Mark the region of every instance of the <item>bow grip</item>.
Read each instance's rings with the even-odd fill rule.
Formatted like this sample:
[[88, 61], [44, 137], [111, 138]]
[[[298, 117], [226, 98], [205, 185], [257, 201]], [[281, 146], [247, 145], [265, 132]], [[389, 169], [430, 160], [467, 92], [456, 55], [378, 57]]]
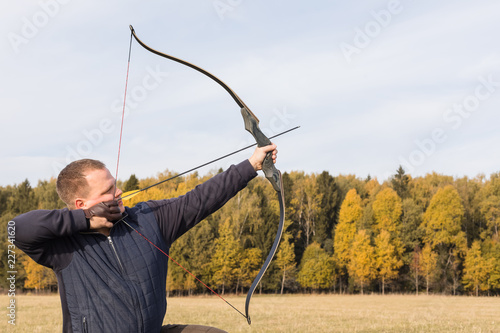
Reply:
[[[255, 115], [245, 107], [240, 110], [244, 120], [245, 128], [255, 138], [258, 147], [263, 147], [271, 144], [271, 142], [263, 133], [260, 129], [258, 125], [259, 122]], [[269, 180], [273, 187], [277, 192], [281, 192], [281, 173], [275, 166], [272, 159], [272, 152], [268, 152], [263, 162], [262, 169], [264, 173], [266, 178]]]

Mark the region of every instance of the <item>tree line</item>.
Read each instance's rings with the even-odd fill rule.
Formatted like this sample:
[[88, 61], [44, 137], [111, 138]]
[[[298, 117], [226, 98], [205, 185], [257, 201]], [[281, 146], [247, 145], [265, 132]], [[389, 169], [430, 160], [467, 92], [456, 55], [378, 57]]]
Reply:
[[[393, 176], [383, 182], [371, 177], [361, 178], [351, 175], [332, 176], [327, 172], [308, 174], [298, 171], [283, 174], [286, 214], [284, 231], [278, 251], [256, 292], [267, 293], [323, 292], [346, 293], [420, 293], [498, 295], [500, 291], [500, 173], [484, 176], [458, 178], [434, 173], [412, 178], [400, 166]], [[195, 276], [220, 293], [246, 293], [271, 248], [278, 227], [279, 207], [276, 193], [264, 177], [257, 177], [222, 208], [176, 241], [170, 249], [170, 256], [193, 275], [173, 262], [169, 263], [167, 293], [175, 295], [190, 295], [210, 292], [196, 280]], [[39, 181], [33, 188], [27, 180], [20, 184], [0, 187], [0, 216], [2, 243], [0, 250], [0, 287], [6, 289], [7, 255], [6, 223], [17, 215], [35, 209], [59, 209], [64, 207], [55, 190], [55, 179]], [[141, 201], [171, 198], [182, 195], [223, 170], [217, 170], [201, 176], [196, 172], [141, 192], [124, 203], [130, 207]], [[55, 275], [17, 250], [17, 289], [22, 290], [57, 290]], [[167, 170], [156, 177], [138, 179], [134, 176], [117, 184], [125, 191], [142, 188], [175, 175]]]

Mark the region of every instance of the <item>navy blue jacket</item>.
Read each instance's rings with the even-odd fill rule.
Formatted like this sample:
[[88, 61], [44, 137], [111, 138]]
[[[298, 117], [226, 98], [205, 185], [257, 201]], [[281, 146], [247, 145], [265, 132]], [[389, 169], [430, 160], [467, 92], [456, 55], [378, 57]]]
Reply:
[[[83, 210], [40, 210], [28, 212], [15, 218], [16, 234], [15, 245], [40, 264], [51, 268], [55, 271], [58, 281], [63, 313], [63, 332], [160, 332], [166, 309], [166, 282], [168, 258], [123, 222], [118, 222], [111, 228], [109, 237], [99, 233], [89, 231]], [[256, 172], [247, 160], [206, 181], [182, 197], [141, 203], [132, 208], [126, 208], [126, 222], [167, 253], [172, 243], [187, 231], [222, 206], [256, 176]]]

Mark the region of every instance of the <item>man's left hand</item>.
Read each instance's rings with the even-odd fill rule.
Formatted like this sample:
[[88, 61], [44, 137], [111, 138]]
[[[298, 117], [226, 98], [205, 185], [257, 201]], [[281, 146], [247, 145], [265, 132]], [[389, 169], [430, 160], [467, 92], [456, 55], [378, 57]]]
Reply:
[[272, 152], [272, 157], [273, 163], [276, 163], [277, 155], [277, 147], [274, 143], [270, 145], [256, 148], [253, 154], [249, 159], [249, 161], [252, 165], [255, 171], [262, 170], [262, 165], [264, 160], [266, 156], [269, 152]]

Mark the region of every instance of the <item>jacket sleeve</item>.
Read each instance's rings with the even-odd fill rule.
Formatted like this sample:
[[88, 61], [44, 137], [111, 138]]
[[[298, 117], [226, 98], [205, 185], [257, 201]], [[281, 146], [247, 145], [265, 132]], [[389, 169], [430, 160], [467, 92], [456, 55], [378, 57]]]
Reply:
[[216, 211], [248, 184], [248, 182], [257, 176], [257, 174], [248, 160], [245, 161], [237, 165], [233, 165], [224, 172], [217, 175], [202, 184], [197, 186], [192, 190], [186, 194], [177, 198], [153, 201], [146, 202], [154, 212], [163, 236], [168, 245], [208, 216]]
[[65, 264], [60, 261], [66, 261], [71, 254], [63, 249], [59, 240], [66, 236], [69, 236], [79, 232], [88, 230], [88, 223], [85, 217], [83, 210], [73, 210], [64, 209], [60, 210], [36, 210], [20, 215], [13, 219], [15, 226], [15, 237], [14, 244], [38, 263], [51, 268]]

